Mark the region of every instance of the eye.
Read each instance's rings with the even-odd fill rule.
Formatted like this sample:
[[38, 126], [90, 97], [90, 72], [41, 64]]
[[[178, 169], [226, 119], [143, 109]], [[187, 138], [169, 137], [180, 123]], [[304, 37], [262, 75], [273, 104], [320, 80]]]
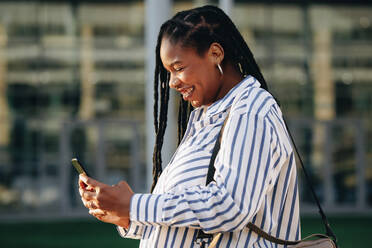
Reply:
[[179, 68], [174, 68], [174, 69], [176, 72], [180, 72], [184, 70], [184, 67], [177, 67]]

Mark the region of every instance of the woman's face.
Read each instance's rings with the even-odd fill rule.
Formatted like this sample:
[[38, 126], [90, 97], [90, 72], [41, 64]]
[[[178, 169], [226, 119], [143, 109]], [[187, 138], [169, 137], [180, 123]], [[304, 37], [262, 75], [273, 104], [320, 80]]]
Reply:
[[222, 60], [221, 57], [221, 47], [217, 44], [212, 44], [210, 48], [201, 57], [194, 48], [183, 47], [179, 44], [174, 44], [166, 37], [164, 37], [161, 44], [160, 55], [163, 65], [170, 74], [169, 86], [182, 94], [184, 100], [190, 102], [195, 108], [204, 105], [210, 105], [219, 98], [219, 94], [222, 86], [222, 76], [216, 66], [218, 64], [223, 60], [223, 49], [222, 52]]

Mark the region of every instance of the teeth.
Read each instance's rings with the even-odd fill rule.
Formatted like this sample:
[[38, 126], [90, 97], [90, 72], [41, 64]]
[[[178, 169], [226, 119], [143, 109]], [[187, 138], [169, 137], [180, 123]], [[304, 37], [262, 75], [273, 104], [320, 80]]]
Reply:
[[189, 88], [183, 91], [182, 94], [185, 98], [189, 97], [191, 94], [193, 90], [193, 87], [192, 87], [190, 88]]

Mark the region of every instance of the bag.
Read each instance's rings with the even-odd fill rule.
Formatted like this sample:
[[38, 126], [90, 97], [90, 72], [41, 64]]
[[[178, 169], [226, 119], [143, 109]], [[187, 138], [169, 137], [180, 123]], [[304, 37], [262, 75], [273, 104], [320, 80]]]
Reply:
[[[282, 240], [274, 237], [266, 233], [269, 236], [263, 236], [262, 233], [263, 232], [260, 228], [260, 236], [274, 243], [285, 245], [289, 248], [337, 248], [336, 244], [335, 243], [332, 239], [325, 235], [321, 234], [313, 234], [301, 240], [297, 241], [292, 241]], [[208, 248], [215, 248], [217, 244], [217, 243], [222, 235], [222, 233], [218, 233], [218, 234], [214, 236], [209, 245]], [[201, 242], [199, 247], [205, 247], [205, 243]], [[314, 240], [310, 240], [313, 238], [318, 238]], [[259, 232], [254, 231], [257, 233]], [[206, 241], [205, 238], [204, 241]]]
[[336, 244], [329, 236], [322, 234], [313, 234], [301, 240], [296, 241], [292, 241], [284, 240], [274, 237], [264, 231], [252, 223], [248, 223], [247, 227], [258, 234], [259, 235], [263, 238], [274, 243], [283, 245], [287, 245], [288, 248], [337, 248]]
[[[321, 234], [313, 234], [301, 240], [293, 241], [283, 240], [270, 235], [252, 223], [248, 223], [247, 227], [259, 235], [263, 238], [274, 243], [283, 245], [287, 245], [288, 248], [337, 248], [337, 239], [335, 235], [331, 229], [327, 219], [322, 209], [318, 199], [312, 186], [309, 176], [308, 176], [302, 161], [301, 157], [295, 144], [292, 136], [287, 125], [287, 123], [283, 117], [284, 122], [287, 130], [299, 159], [301, 165], [307, 182], [309, 186], [313, 196], [316, 202], [326, 230], [327, 235]], [[206, 182], [206, 186], [212, 181], [215, 171], [214, 162], [220, 147], [223, 130], [229, 116], [227, 116], [223, 124], [214, 147], [209, 165]], [[210, 234], [205, 234], [200, 228], [195, 240], [200, 246], [204, 248], [206, 244], [210, 242], [209, 248], [214, 248], [222, 235], [219, 233], [214, 236]]]
[[306, 241], [302, 241], [296, 245], [292, 246], [288, 246], [288, 247], [305, 248], [305, 247], [312, 248], [336, 248], [336, 246], [332, 239], [331, 239], [327, 237], [325, 238], [321, 238], [317, 240]]

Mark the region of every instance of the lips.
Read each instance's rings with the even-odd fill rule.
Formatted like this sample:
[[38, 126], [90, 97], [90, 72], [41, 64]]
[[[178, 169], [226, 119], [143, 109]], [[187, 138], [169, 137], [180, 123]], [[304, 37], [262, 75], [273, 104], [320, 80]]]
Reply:
[[190, 99], [193, 93], [195, 88], [193, 86], [191, 87], [179, 89], [179, 91], [182, 95], [184, 100], [186, 101]]

